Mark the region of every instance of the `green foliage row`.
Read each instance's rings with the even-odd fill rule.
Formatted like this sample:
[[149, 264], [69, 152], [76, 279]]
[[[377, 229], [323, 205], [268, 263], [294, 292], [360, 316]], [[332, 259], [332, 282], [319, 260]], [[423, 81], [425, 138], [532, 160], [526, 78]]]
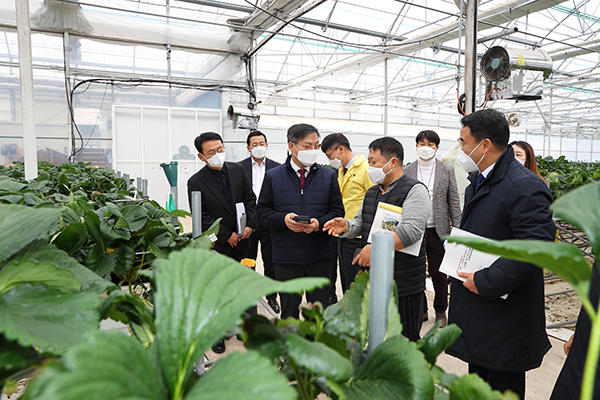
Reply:
[[558, 198], [583, 185], [600, 180], [600, 163], [579, 162], [569, 161], [563, 155], [556, 159], [550, 156], [543, 158], [540, 156], [536, 157], [538, 166], [540, 173], [548, 182], [555, 198]]
[[130, 284], [139, 281], [137, 272], [147, 266], [158, 257], [165, 257], [170, 252], [181, 248], [191, 241], [191, 233], [180, 235], [170, 221], [172, 217], [184, 217], [191, 214], [180, 210], [168, 212], [154, 201], [132, 199], [133, 191], [128, 191], [125, 180], [117, 177], [113, 170], [88, 167], [84, 163], [55, 165], [47, 162], [39, 162], [39, 176], [31, 181], [25, 180], [23, 163], [16, 163], [9, 168], [0, 167], [0, 204], [19, 204], [37, 208], [57, 208], [63, 210], [53, 233], [52, 243], [72, 256], [75, 260], [103, 277], [113, 275]]

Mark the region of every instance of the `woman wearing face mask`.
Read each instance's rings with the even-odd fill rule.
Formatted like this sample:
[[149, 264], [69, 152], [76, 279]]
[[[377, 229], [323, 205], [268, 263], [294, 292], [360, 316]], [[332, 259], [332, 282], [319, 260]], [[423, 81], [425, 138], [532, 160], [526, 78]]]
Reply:
[[534, 151], [530, 144], [524, 141], [514, 141], [510, 143], [513, 148], [516, 160], [540, 177], [545, 183], [545, 180], [539, 172], [535, 156]]
[[[435, 295], [433, 304], [437, 321], [441, 321], [442, 328], [447, 323], [446, 312], [448, 305], [448, 287], [446, 275], [438, 271], [439, 270], [445, 251], [440, 237], [449, 235], [452, 226], [459, 226], [461, 217], [460, 204], [455, 173], [453, 167], [435, 158], [437, 152], [439, 148], [440, 139], [437, 133], [431, 130], [426, 130], [419, 133], [416, 138], [417, 153], [419, 158], [404, 169], [407, 175], [424, 183], [428, 189], [432, 210], [427, 222], [426, 239], [426, 251], [428, 263], [428, 270], [434, 286]], [[424, 304], [423, 321], [428, 320], [427, 303], [425, 300]]]

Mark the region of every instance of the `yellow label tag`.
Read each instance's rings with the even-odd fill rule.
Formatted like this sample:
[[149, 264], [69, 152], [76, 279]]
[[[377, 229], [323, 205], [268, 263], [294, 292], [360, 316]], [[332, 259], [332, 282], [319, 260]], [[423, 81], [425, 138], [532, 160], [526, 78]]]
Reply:
[[518, 55], [518, 64], [519, 66], [523, 66], [525, 65], [524, 56], [522, 55]]

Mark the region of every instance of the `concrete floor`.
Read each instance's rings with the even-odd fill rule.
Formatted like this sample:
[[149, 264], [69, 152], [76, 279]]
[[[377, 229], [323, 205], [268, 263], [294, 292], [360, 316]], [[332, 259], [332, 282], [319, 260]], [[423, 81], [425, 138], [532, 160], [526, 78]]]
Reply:
[[[546, 355], [541, 366], [534, 370], [529, 371], [526, 376], [526, 393], [525, 400], [545, 400], [549, 399], [551, 393], [555, 382], [559, 374], [566, 357], [563, 350], [563, 346], [566, 340], [571, 336], [572, 332], [565, 329], [552, 329], [548, 331], [550, 340], [552, 347]], [[437, 364], [447, 372], [459, 375], [467, 374], [467, 364], [456, 358], [443, 353], [438, 358]], [[429, 306], [429, 321], [424, 322], [421, 333], [422, 336], [433, 326], [435, 317], [433, 311], [433, 285], [428, 277], [426, 294]], [[227, 349], [225, 353], [221, 355], [217, 355], [210, 350], [206, 353], [209, 360], [216, 360], [234, 351], [245, 351], [243, 344], [234, 337], [226, 341]], [[259, 253], [256, 269], [258, 273], [263, 273], [263, 264]], [[182, 221], [186, 231], [191, 230], [191, 218]], [[338, 277], [337, 286], [337, 294], [339, 299], [343, 297], [339, 279]], [[259, 307], [259, 313], [265, 314]]]

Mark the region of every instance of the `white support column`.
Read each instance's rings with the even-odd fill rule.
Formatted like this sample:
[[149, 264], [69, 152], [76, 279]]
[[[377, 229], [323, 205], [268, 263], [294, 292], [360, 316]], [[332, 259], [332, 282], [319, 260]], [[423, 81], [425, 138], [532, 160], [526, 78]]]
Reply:
[[384, 61], [384, 122], [383, 120], [384, 126], [384, 136], [388, 136], [388, 80], [388, 58], [385, 58]]
[[25, 179], [30, 180], [34, 179], [38, 176], [37, 161], [37, 146], [34, 113], [33, 74], [31, 44], [31, 34], [29, 6], [29, 1], [15, 0], [16, 8], [16, 16], [18, 40], [20, 75], [21, 109], [23, 137]]
[[552, 88], [550, 89], [549, 104], [549, 115], [547, 125], [548, 129], [547, 150], [547, 156], [551, 156], [551, 147], [552, 125], [552, 112], [553, 100], [552, 96], [553, 94]]
[[477, 68], [476, 64], [477, 58], [477, 14], [478, 16], [477, 6], [478, 0], [467, 0], [467, 6], [465, 24], [465, 74], [464, 78], [465, 84], [465, 107], [464, 111], [467, 116], [477, 110], [475, 108], [476, 100], [476, 84]]

